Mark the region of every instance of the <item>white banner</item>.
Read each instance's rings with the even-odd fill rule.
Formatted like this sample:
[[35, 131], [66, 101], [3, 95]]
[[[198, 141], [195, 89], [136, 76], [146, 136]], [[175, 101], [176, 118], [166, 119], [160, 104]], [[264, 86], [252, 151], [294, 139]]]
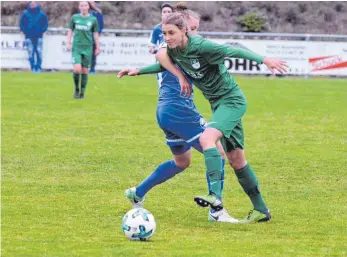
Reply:
[[[149, 53], [148, 42], [148, 38], [128, 37], [100, 37], [101, 48], [101, 52], [97, 59], [97, 70], [112, 71], [119, 70], [127, 67], [132, 68], [140, 67], [152, 64], [155, 62], [154, 56]], [[42, 58], [43, 56], [42, 68], [45, 69], [72, 70], [71, 52], [67, 51], [66, 44], [67, 37], [62, 35], [45, 35], [43, 39], [43, 47]], [[28, 56], [26, 48], [25, 39], [22, 34], [1, 34], [1, 63], [3, 68], [22, 68], [29, 69], [30, 67], [28, 60]]]
[[[295, 75], [326, 75], [347, 76], [347, 44], [344, 42], [317, 42], [299, 41], [267, 40], [244, 40], [214, 39], [213, 41], [222, 44], [237, 45], [245, 47], [259, 54], [271, 57], [276, 57], [287, 61], [290, 67], [288, 73]], [[97, 70], [112, 71], [119, 70], [123, 68], [134, 68], [149, 65], [154, 63], [154, 57], [148, 51], [148, 37], [119, 37], [103, 36], [100, 38], [101, 44], [101, 53], [97, 58]], [[72, 70], [71, 53], [66, 50], [66, 36], [58, 35], [45, 35], [43, 42], [43, 61], [42, 65], [43, 69]], [[1, 34], [1, 60], [3, 68], [29, 68], [28, 58], [23, 34]], [[226, 58], [225, 64], [231, 73], [250, 74], [268, 74], [270, 73], [264, 65], [258, 65], [257, 63], [247, 60]]]
[[29, 69], [30, 67], [28, 60], [28, 56], [26, 48], [25, 39], [24, 35], [18, 34], [1, 34], [1, 67], [6, 68], [14, 68]]
[[[274, 57], [279, 58], [288, 62], [289, 67], [288, 74], [303, 75], [308, 73], [308, 49], [309, 47], [305, 41], [279, 41], [257, 40], [213, 40], [216, 42], [221, 44], [236, 45], [242, 46], [254, 52], [264, 56], [270, 57]], [[270, 74], [270, 72], [265, 65], [258, 65], [256, 62], [242, 59], [236, 59], [226, 58], [225, 63], [228, 69], [232, 73], [261, 74]]]

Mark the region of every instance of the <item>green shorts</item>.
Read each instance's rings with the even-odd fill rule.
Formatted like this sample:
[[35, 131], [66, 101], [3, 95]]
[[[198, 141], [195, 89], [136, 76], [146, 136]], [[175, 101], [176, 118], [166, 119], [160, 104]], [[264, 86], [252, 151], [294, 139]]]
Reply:
[[245, 114], [247, 107], [247, 103], [244, 95], [240, 89], [236, 88], [227, 98], [223, 98], [216, 104], [212, 108], [213, 114], [211, 120], [208, 124], [208, 127], [216, 128], [224, 134], [221, 140], [223, 147], [226, 152], [230, 152], [238, 148], [244, 149], [244, 136], [241, 118]]
[[89, 69], [91, 65], [93, 53], [93, 45], [89, 46], [74, 46], [72, 50], [72, 63], [75, 64], [81, 64], [83, 68], [87, 68]]

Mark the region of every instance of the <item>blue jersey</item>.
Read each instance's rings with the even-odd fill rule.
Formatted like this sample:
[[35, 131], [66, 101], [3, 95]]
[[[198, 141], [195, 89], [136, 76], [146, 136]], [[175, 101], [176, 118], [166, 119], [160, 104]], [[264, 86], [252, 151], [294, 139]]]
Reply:
[[[173, 154], [182, 154], [193, 146], [196, 149], [201, 152], [202, 149], [199, 143], [199, 137], [205, 129], [205, 122], [201, 115], [196, 108], [193, 101], [193, 93], [188, 97], [182, 96], [180, 93], [181, 89], [178, 78], [168, 71], [165, 71], [157, 74], [157, 78], [159, 89], [159, 94], [157, 110], [157, 120], [160, 127], [164, 132], [166, 136], [166, 140]], [[149, 43], [157, 49], [165, 43], [162, 31], [161, 24], [157, 24], [153, 29], [150, 38]], [[186, 77], [192, 87], [192, 82]]]
[[[180, 95], [180, 91], [181, 89], [178, 78], [168, 71], [165, 71], [157, 74], [157, 78], [159, 90], [159, 105], [171, 104], [173, 102], [180, 104], [184, 105], [187, 103], [187, 99], [193, 101], [193, 92], [189, 98]], [[163, 35], [162, 30], [161, 24], [157, 24], [153, 29], [150, 38], [149, 43], [157, 48], [161, 45], [165, 43]], [[176, 101], [180, 101], [179, 103]], [[191, 106], [188, 107], [191, 108]], [[188, 80], [192, 84], [192, 83]]]

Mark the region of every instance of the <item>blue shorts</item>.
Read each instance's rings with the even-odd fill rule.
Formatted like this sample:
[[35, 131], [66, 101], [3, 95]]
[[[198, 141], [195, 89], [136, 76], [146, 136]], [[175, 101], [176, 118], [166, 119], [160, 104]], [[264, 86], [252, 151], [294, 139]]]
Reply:
[[206, 122], [196, 108], [192, 100], [188, 100], [183, 103], [178, 102], [176, 103], [171, 103], [167, 105], [158, 105], [156, 115], [157, 113], [157, 121], [160, 127], [164, 131], [166, 138], [166, 142], [169, 147], [174, 155], [182, 154], [187, 151], [193, 146], [199, 144], [199, 138], [206, 126]]

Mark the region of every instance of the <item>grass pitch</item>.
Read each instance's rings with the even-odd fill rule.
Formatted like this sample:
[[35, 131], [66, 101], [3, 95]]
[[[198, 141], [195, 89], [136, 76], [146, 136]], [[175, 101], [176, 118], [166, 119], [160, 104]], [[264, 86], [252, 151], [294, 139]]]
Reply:
[[[246, 152], [248, 160], [257, 174], [264, 197], [274, 218], [268, 224], [236, 225], [207, 222], [207, 209], [198, 208], [193, 201], [193, 196], [207, 191], [203, 157], [195, 151], [191, 167], [165, 184], [160, 185], [148, 193], [145, 207], [153, 213], [157, 222], [157, 232], [149, 242], [129, 242], [121, 230], [121, 218], [131, 207], [123, 196], [123, 190], [139, 183], [160, 163], [172, 157], [165, 143], [163, 134], [156, 124], [155, 115], [157, 88], [154, 76], [133, 77], [117, 80], [114, 75], [99, 74], [90, 77], [85, 100], [74, 100], [71, 73], [39, 74], [2, 72], [2, 256], [228, 256], [347, 256], [347, 222], [347, 80], [312, 79], [306, 80], [295, 78], [274, 79], [261, 77], [238, 77], [237, 80], [248, 100], [248, 110], [243, 120], [246, 137]], [[251, 208], [250, 200], [243, 192], [231, 168], [227, 166], [225, 188], [223, 193], [225, 206], [234, 217], [243, 218]], [[210, 115], [209, 104], [196, 89], [195, 99], [199, 110], [208, 119]]]

